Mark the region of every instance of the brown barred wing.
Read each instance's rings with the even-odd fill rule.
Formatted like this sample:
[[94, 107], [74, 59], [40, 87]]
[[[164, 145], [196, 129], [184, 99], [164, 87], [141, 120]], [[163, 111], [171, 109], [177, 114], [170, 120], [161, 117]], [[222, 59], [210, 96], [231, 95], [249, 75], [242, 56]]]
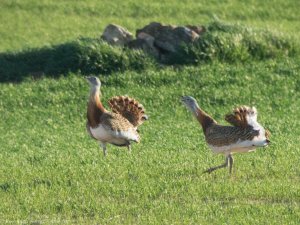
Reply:
[[255, 130], [250, 126], [243, 128], [239, 127], [214, 125], [214, 126], [209, 127], [205, 135], [207, 143], [211, 145], [220, 147], [223, 146], [227, 146], [238, 143], [242, 141], [247, 141], [245, 140], [252, 141], [254, 137], [259, 135], [259, 131]]

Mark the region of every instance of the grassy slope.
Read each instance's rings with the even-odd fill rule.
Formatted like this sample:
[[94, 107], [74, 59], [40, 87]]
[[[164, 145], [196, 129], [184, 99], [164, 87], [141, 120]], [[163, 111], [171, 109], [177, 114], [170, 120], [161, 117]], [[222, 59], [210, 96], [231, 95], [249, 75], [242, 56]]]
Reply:
[[[218, 63], [196, 67], [186, 67], [176, 70], [169, 68], [158, 71], [145, 71], [142, 75], [129, 71], [124, 74], [115, 74], [109, 77], [102, 77], [104, 101], [114, 94], [128, 94], [141, 100], [148, 110], [151, 119], [141, 127], [142, 144], [135, 144], [131, 155], [124, 149], [108, 146], [109, 156], [104, 159], [96, 143], [85, 134], [85, 111], [88, 86], [83, 78], [75, 74], [56, 80], [47, 78], [36, 81], [27, 81], [20, 84], [0, 84], [0, 144], [1, 148], [0, 157], [0, 223], [26, 223], [37, 221], [47, 224], [56, 223], [73, 224], [98, 222], [102, 223], [179, 224], [185, 223], [218, 224], [222, 223], [239, 224], [279, 224], [298, 223], [300, 219], [299, 153], [300, 149], [299, 115], [300, 101], [299, 58], [256, 62], [249, 62], [245, 65]], [[252, 24], [287, 29], [289, 35], [297, 30], [296, 16], [296, 3], [285, 1], [277, 5], [267, 4], [254, 13], [247, 7], [240, 7], [240, 3], [234, 2], [213, 3], [209, 5], [199, 4], [200, 13], [189, 4], [169, 4], [169, 11], [157, 3], [150, 6], [150, 10], [140, 12], [133, 2], [127, 10], [120, 12], [120, 22], [115, 20], [116, 15], [107, 16], [109, 5], [117, 11], [117, 5], [110, 3], [99, 5], [92, 1], [85, 3], [73, 3], [66, 7], [67, 1], [57, 5], [49, 2], [17, 1], [15, 5], [9, 6], [8, 1], [1, 1], [0, 14], [7, 22], [1, 23], [0, 34], [4, 38], [0, 45], [2, 50], [14, 50], [70, 40], [79, 35], [93, 36], [98, 34], [99, 29], [111, 21], [125, 25], [133, 30], [149, 21], [156, 20], [178, 23], [191, 23], [196, 20], [207, 21], [211, 12], [229, 21], [237, 20]], [[256, 105], [259, 111], [259, 120], [272, 131], [272, 145], [268, 148], [235, 157], [235, 172], [231, 178], [224, 169], [210, 175], [202, 175], [202, 171], [208, 167], [223, 162], [222, 156], [213, 156], [205, 145], [200, 128], [178, 100], [181, 94], [189, 94], [196, 97], [202, 107], [221, 122], [224, 114], [234, 106], [241, 104]], [[26, 18], [36, 28], [30, 31], [20, 25]], [[105, 7], [103, 20], [98, 8]], [[194, 14], [193, 19], [187, 16], [190, 9]], [[13, 29], [14, 23], [19, 24], [19, 29]], [[265, 18], [266, 24], [262, 23], [261, 18]], [[41, 14], [41, 21], [35, 18]], [[150, 12], [156, 13], [155, 19]], [[183, 9], [179, 14], [177, 8]], [[259, 1], [252, 4], [258, 5]]]

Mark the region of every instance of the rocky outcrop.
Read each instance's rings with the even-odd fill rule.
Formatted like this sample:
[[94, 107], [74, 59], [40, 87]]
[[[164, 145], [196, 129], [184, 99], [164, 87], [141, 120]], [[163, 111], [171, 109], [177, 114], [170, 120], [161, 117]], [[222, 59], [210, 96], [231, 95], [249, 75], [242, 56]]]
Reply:
[[197, 33], [190, 29], [186, 27], [180, 26], [164, 25], [160, 23], [153, 22], [141, 29], [137, 30], [136, 36], [139, 37], [140, 32], [141, 33], [145, 33], [152, 36], [154, 38], [154, 42], [157, 47], [160, 48], [165, 51], [170, 52], [175, 52], [178, 47], [183, 43], [190, 43], [196, 40], [199, 36]]
[[187, 44], [192, 43], [198, 39], [205, 31], [204, 27], [200, 26], [195, 26], [191, 25], [183, 26], [165, 25], [156, 22], [152, 22], [141, 29], [136, 30], [136, 39], [133, 39], [131, 34], [125, 29], [119, 26], [115, 25], [111, 25], [107, 26], [102, 37], [103, 39], [112, 44], [122, 45], [131, 48], [136, 49], [140, 49], [160, 59], [162, 59], [169, 54], [176, 53], [183, 44]]

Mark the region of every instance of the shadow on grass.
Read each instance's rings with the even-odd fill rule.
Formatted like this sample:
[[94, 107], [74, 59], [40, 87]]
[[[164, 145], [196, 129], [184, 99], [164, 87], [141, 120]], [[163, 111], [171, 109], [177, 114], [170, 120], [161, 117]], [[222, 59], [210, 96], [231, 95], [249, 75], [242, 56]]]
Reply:
[[43, 76], [58, 77], [66, 74], [70, 72], [79, 72], [84, 75], [93, 74], [109, 74], [118, 71], [123, 71], [128, 69], [137, 70], [141, 70], [154, 65], [154, 60], [140, 51], [124, 49], [113, 47], [98, 39], [79, 39], [74, 41], [50, 47], [46, 47], [38, 49], [30, 49], [25, 51], [19, 52], [0, 53], [0, 82], [19, 82], [28, 77], [38, 78]]

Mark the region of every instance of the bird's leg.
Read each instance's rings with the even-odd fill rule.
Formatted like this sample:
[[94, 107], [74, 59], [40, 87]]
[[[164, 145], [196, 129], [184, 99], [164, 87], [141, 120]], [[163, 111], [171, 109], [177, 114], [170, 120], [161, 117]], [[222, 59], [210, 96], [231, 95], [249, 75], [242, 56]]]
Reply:
[[210, 173], [218, 169], [223, 168], [228, 166], [229, 158], [229, 156], [226, 156], [225, 163], [218, 166], [212, 167], [208, 169], [205, 171], [203, 172], [206, 173]]
[[232, 173], [232, 169], [234, 161], [232, 155], [230, 154], [228, 155], [229, 163], [229, 173], [231, 174]]
[[127, 145], [128, 151], [130, 154], [131, 152], [131, 145], [129, 144]]
[[105, 156], [106, 156], [107, 153], [106, 148], [106, 143], [102, 142], [100, 144], [103, 150], [104, 157]]

